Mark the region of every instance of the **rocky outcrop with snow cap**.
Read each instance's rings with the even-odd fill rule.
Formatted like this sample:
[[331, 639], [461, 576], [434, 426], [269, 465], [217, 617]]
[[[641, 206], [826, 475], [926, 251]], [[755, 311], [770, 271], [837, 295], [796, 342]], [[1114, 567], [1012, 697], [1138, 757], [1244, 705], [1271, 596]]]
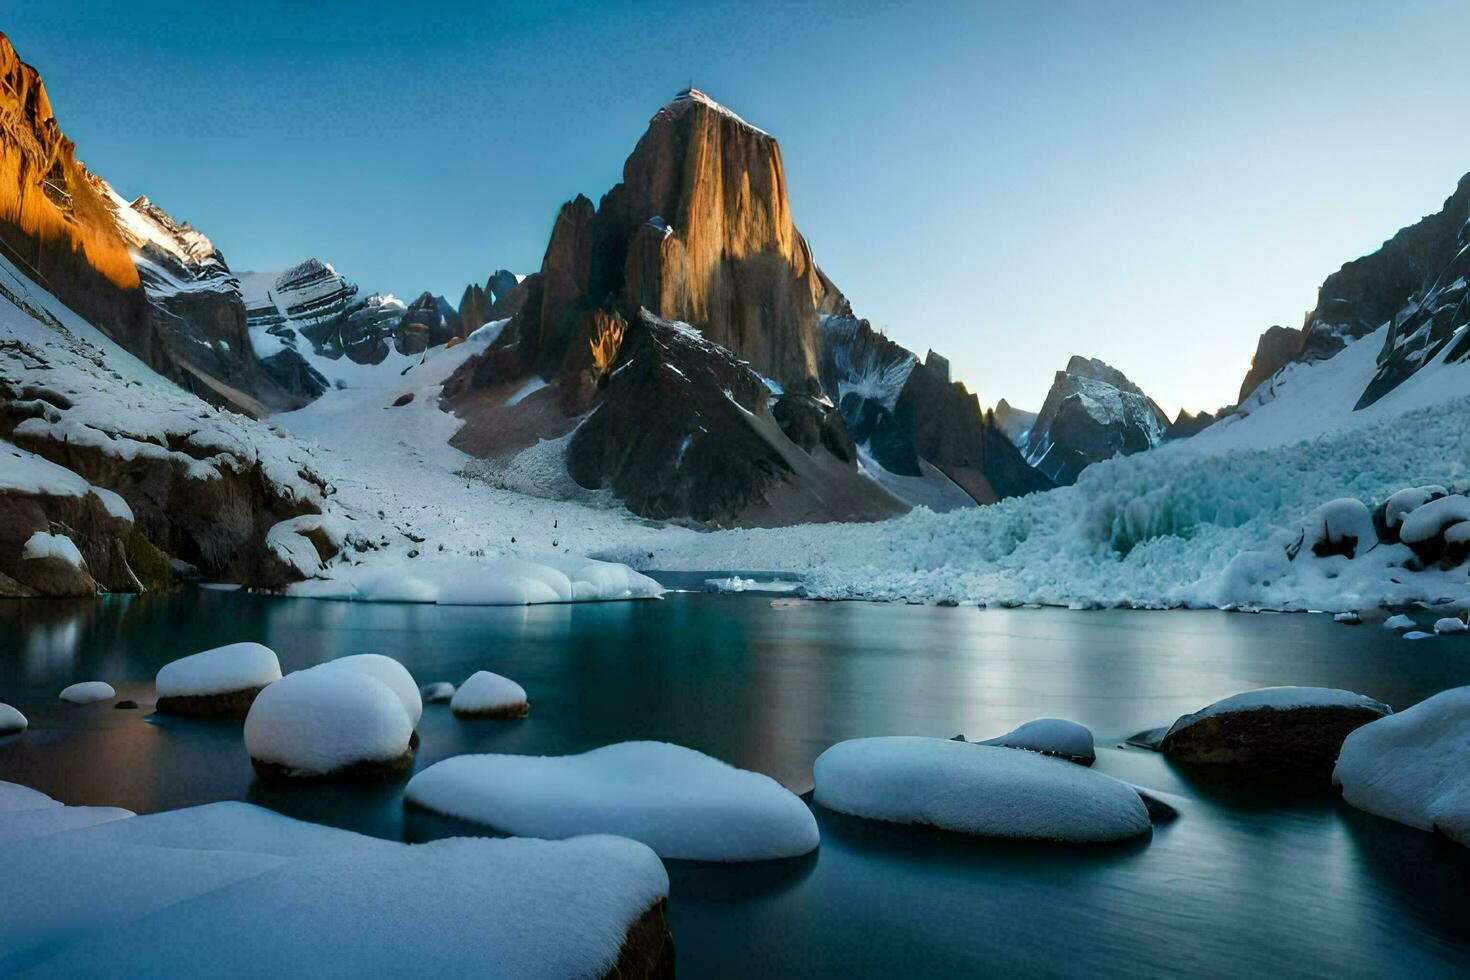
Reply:
[[1072, 484], [1084, 467], [1103, 459], [1140, 452], [1161, 443], [1169, 423], [1161, 409], [1119, 371], [1097, 359], [1072, 356], [1065, 370], [1057, 373], [1036, 421], [1030, 428], [1024, 450], [1028, 462], [1058, 484]]

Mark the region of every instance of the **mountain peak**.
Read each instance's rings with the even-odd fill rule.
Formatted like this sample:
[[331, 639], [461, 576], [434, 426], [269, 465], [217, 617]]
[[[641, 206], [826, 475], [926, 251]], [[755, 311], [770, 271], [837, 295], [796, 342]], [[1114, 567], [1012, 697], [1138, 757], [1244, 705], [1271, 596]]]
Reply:
[[671, 117], [677, 117], [693, 106], [698, 105], [711, 109], [729, 118], [750, 130], [765, 136], [769, 134], [748, 122], [732, 110], [712, 98], [702, 90], [692, 86], [680, 92], [660, 110], [660, 114], [666, 114]]

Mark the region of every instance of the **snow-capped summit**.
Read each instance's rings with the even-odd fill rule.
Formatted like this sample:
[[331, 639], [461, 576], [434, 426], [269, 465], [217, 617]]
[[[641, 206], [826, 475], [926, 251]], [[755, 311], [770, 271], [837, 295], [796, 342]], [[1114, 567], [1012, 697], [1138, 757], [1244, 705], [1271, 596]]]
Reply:
[[342, 314], [357, 295], [358, 287], [339, 275], [332, 265], [313, 257], [286, 269], [273, 272], [247, 272], [240, 275], [248, 322], [252, 328], [288, 325], [299, 329], [321, 324]]
[[1162, 442], [1169, 423], [1162, 410], [1127, 377], [1101, 360], [1073, 355], [1064, 371], [1057, 372], [1042, 408], [1030, 429], [1023, 449], [1029, 462], [1058, 484], [1072, 484], [1084, 467], [1099, 460], [1146, 450]]
[[660, 113], [680, 114], [691, 105], [702, 105], [732, 119], [748, 129], [763, 136], [769, 136], [769, 134], [746, 121], [732, 110], [712, 98], [698, 88], [690, 87], [680, 92], [667, 104], [661, 109]]

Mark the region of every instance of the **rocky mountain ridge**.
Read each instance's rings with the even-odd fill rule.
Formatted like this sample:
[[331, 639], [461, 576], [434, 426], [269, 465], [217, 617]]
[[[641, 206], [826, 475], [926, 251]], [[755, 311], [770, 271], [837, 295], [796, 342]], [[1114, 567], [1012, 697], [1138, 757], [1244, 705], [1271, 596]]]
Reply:
[[1060, 486], [1073, 483], [1083, 468], [1099, 460], [1144, 451], [1164, 441], [1170, 422], [1155, 402], [1118, 370], [1097, 359], [1073, 355], [1063, 371], [1059, 371], [1034, 422], [1027, 429], [1023, 451], [1028, 462]]

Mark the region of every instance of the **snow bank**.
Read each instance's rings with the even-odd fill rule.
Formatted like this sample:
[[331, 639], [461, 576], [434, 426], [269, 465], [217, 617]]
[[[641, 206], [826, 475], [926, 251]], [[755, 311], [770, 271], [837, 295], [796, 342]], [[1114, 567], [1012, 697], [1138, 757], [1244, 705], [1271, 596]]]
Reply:
[[280, 768], [287, 775], [309, 778], [334, 774], [362, 763], [389, 766], [407, 758], [413, 725], [396, 691], [367, 673], [325, 665], [289, 674], [264, 689], [255, 699], [244, 724], [244, 740], [252, 761]]
[[[14, 783], [0, 782], [0, 867], [5, 869], [5, 886], [12, 889], [14, 880], [11, 865], [3, 857], [5, 846], [24, 841], [27, 847], [38, 838], [133, 817], [133, 812], [121, 808], [107, 807], [66, 806], [35, 790]], [[1, 903], [12, 904], [19, 908], [29, 908], [29, 902]], [[4, 954], [4, 937], [0, 934], [0, 957]]]
[[1461, 687], [1439, 693], [1410, 708], [1358, 728], [1344, 742], [1332, 779], [1342, 788], [1344, 799], [1354, 807], [1425, 830], [1438, 830], [1462, 845], [1470, 846], [1470, 702], [1470, 687]]
[[523, 717], [529, 713], [529, 700], [523, 687], [510, 679], [488, 671], [478, 671], [469, 678], [455, 691], [450, 695], [452, 712], [463, 717], [506, 718]]
[[173, 661], [159, 670], [154, 683], [158, 697], [182, 697], [214, 695], [264, 687], [280, 679], [282, 675], [276, 654], [269, 648], [254, 642], [241, 642], [214, 648]]
[[[645, 846], [619, 838], [593, 837], [561, 842], [464, 838], [411, 846], [300, 822], [245, 803], [223, 803], [127, 820], [0, 849], [7, 886], [28, 901], [0, 904], [0, 974], [91, 975], [117, 973], [122, 963], [130, 975], [169, 976], [212, 968], [263, 976], [401, 976], [596, 977], [611, 973], [630, 925], [668, 895], [668, 879], [659, 859]], [[298, 928], [269, 928], [270, 923], [294, 923]]]
[[24, 731], [28, 725], [28, 720], [19, 710], [5, 703], [0, 703], [0, 735], [9, 735]]
[[1030, 721], [1003, 735], [976, 743], [982, 745], [1019, 749], [1057, 756], [1091, 765], [1096, 759], [1093, 735], [1089, 729], [1075, 722], [1053, 718], [1043, 718]]
[[104, 682], [94, 681], [76, 683], [63, 689], [58, 696], [60, 700], [78, 704], [87, 704], [111, 699], [116, 696], [115, 688]]
[[394, 563], [332, 567], [326, 580], [311, 580], [288, 587], [288, 594], [304, 597], [390, 602], [419, 602], [468, 605], [516, 605], [654, 598], [666, 591], [658, 583], [624, 565], [568, 556], [540, 556], [535, 561], [516, 558], [424, 558]]
[[339, 658], [321, 665], [326, 668], [354, 671], [376, 679], [391, 689], [399, 700], [412, 727], [416, 729], [422, 715], [423, 703], [417, 684], [407, 669], [396, 660], [379, 654], [358, 654]]
[[26, 541], [21, 558], [30, 559], [53, 558], [59, 559], [74, 567], [81, 568], [85, 564], [81, 554], [72, 540], [67, 536], [40, 531], [36, 531]]
[[815, 801], [825, 807], [856, 816], [899, 823], [928, 825], [964, 833], [986, 836], [1083, 842], [1115, 841], [1147, 833], [1152, 827], [1140, 795], [1128, 784], [1063, 760], [1030, 752], [923, 737], [880, 737], [843, 741], [825, 751], [814, 763]]
[[1264, 688], [1234, 695], [1213, 703], [1198, 711], [1181, 717], [1170, 727], [1165, 737], [1178, 733], [1206, 719], [1226, 714], [1262, 710], [1286, 710], [1306, 708], [1339, 708], [1360, 709], [1386, 715], [1392, 710], [1389, 706], [1367, 696], [1344, 690], [1315, 687], [1280, 686]]
[[429, 809], [517, 835], [551, 838], [610, 833], [642, 841], [664, 858], [728, 862], [794, 857], [814, 850], [820, 841], [815, 819], [801, 800], [767, 776], [736, 768], [694, 750], [662, 742], [625, 742], [571, 756], [466, 755], [444, 760], [417, 774], [409, 784], [405, 798]]

